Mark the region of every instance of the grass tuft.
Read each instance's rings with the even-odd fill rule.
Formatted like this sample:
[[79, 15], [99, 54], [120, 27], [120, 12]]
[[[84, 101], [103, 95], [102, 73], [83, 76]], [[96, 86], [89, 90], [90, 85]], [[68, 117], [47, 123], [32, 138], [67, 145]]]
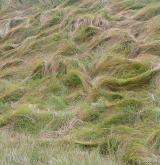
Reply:
[[136, 14], [135, 19], [140, 20], [141, 20], [145, 21], [150, 19], [151, 18], [160, 14], [160, 3], [152, 3], [154, 4], [149, 4], [149, 5], [142, 9]]
[[91, 40], [93, 36], [95, 36], [97, 33], [97, 29], [93, 27], [89, 26], [84, 26], [86, 27], [82, 27], [77, 31], [76, 32], [75, 41], [79, 43], [81, 43]]

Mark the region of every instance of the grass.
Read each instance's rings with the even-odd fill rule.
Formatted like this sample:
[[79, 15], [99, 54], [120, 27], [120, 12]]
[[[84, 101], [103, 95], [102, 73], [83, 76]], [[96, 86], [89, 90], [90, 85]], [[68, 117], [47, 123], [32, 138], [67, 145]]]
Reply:
[[149, 34], [147, 38], [146, 36], [146, 40], [148, 38], [150, 42], [158, 41], [159, 39], [159, 25], [160, 23], [159, 18], [160, 16], [158, 15], [154, 17], [148, 21], [146, 31], [145, 33]]
[[139, 20], [143, 20], [144, 21], [149, 19], [155, 16], [160, 14], [159, 12], [160, 10], [160, 4], [158, 3], [154, 3], [152, 4], [151, 4], [147, 6], [140, 11], [139, 11], [135, 17], [135, 19]]
[[50, 27], [61, 23], [64, 17], [64, 13], [61, 11], [56, 11], [53, 15], [47, 22], [45, 26], [46, 27]]
[[145, 155], [147, 158], [147, 154], [150, 154], [148, 153], [147, 152], [145, 148], [144, 148], [139, 144], [132, 144], [131, 148], [129, 145], [129, 151], [128, 149], [126, 156], [125, 154], [124, 159], [127, 163], [135, 165], [138, 164], [138, 165], [143, 164], [144, 164], [144, 165], [148, 163], [144, 161]]
[[75, 87], [80, 86], [82, 86], [85, 91], [88, 91], [90, 88], [90, 84], [88, 80], [88, 77], [81, 72], [77, 70], [70, 70], [68, 74], [67, 74], [65, 78], [65, 83], [66, 81], [67, 85]]
[[54, 113], [50, 112], [35, 112], [30, 108], [26, 105], [22, 105], [14, 111], [10, 111], [6, 114], [2, 115], [0, 119], [1, 123], [0, 124], [2, 126], [9, 124], [12, 124], [15, 131], [34, 134], [37, 134], [42, 131], [51, 130], [56, 130], [60, 128], [64, 125], [71, 119], [73, 115], [70, 113], [66, 113], [66, 112], [59, 114], [58, 113], [54, 115]]
[[159, 137], [160, 133], [159, 130], [155, 130], [148, 138], [147, 143], [150, 145], [151, 149], [156, 150], [154, 151], [159, 152], [160, 146], [160, 142], [159, 144], [160, 140], [159, 142], [160, 138], [159, 140], [160, 136]]
[[76, 34], [75, 41], [79, 43], [82, 43], [87, 41], [91, 39], [92, 39], [93, 36], [97, 34], [97, 30], [93, 27], [88, 27], [90, 26], [86, 27], [88, 26], [80, 28], [78, 32], [77, 33], [79, 34]]
[[123, 143], [122, 144], [122, 139], [117, 138], [119, 137], [115, 137], [111, 135], [108, 137], [107, 136], [107, 141], [106, 141], [101, 144], [100, 143], [99, 149], [101, 154], [105, 155], [110, 154], [115, 154], [122, 145]]
[[73, 24], [74, 22], [73, 26], [74, 24], [74, 29], [76, 30], [82, 27], [83, 29], [83, 25], [85, 27], [89, 26], [93, 27], [94, 25], [95, 29], [98, 28], [102, 29], [103, 30], [108, 28], [109, 26], [108, 20], [106, 20], [101, 14], [97, 15], [99, 14], [95, 15], [97, 14], [87, 14], [89, 13], [82, 15], [78, 15], [76, 19], [72, 19], [74, 20]]
[[149, 82], [158, 71], [159, 73], [159, 68], [155, 69], [154, 69], [143, 73], [137, 76], [131, 78], [125, 79], [120, 79], [105, 77], [101, 77], [94, 82], [94, 86], [97, 88], [98, 87], [105, 86], [109, 88], [114, 90], [115, 89], [130, 89], [135, 87], [139, 87], [149, 83]]
[[143, 45], [142, 44], [141, 50], [143, 53], [147, 53], [155, 55], [159, 55], [159, 50], [160, 44], [159, 46], [159, 41], [155, 41], [153, 42], [147, 43]]
[[65, 6], [68, 6], [73, 5], [78, 1], [74, 0], [68, 0], [65, 2]]
[[[48, 140], [42, 140], [28, 136], [22, 136], [24, 135], [19, 136], [20, 141], [19, 143], [16, 139], [12, 140], [11, 135], [6, 133], [2, 133], [0, 138], [1, 142], [0, 146], [3, 150], [0, 157], [3, 164], [7, 164], [20, 165], [22, 161], [27, 165], [40, 163], [42, 162], [46, 164], [51, 163], [53, 163], [57, 165], [64, 165], [62, 164], [71, 165], [75, 165], [73, 164], [81, 165], [79, 164], [85, 165], [86, 163], [89, 165], [94, 164], [92, 165], [101, 164], [106, 164], [106, 162], [110, 165], [114, 164], [116, 165], [116, 161], [109, 158], [102, 157], [98, 152], [97, 150], [89, 152], [90, 151], [85, 151], [76, 147], [67, 145], [68, 146], [65, 146], [59, 142], [56, 145], [54, 141], [53, 142]], [[21, 152], [21, 158], [19, 155]], [[5, 140], [8, 139], [7, 141]], [[10, 154], [13, 153], [15, 154]]]
[[32, 76], [33, 79], [42, 78], [44, 74], [44, 69], [45, 65], [44, 67], [45, 63], [43, 62], [39, 62], [41, 63], [37, 65], [33, 71]]
[[[39, 1], [22, 1], [22, 3], [15, 1], [15, 5], [0, 0], [0, 8], [1, 22], [11, 20], [12, 24], [7, 32], [7, 35], [0, 39], [0, 127], [1, 131], [0, 140], [0, 156], [1, 164], [24, 164], [28, 165], [33, 164], [52, 164], [59, 165], [63, 164], [106, 165], [136, 165], [157, 164], [160, 146], [159, 143], [160, 136], [159, 125], [160, 121], [159, 98], [160, 98], [159, 73], [160, 69], [159, 64], [159, 33], [159, 4], [158, 0], [112, 0], [107, 1], [91, 0], [74, 0]], [[23, 19], [19, 22], [14, 20], [18, 18]], [[5, 28], [0, 26], [0, 33]]]
[[57, 53], [58, 54], [64, 56], [71, 56], [76, 55], [82, 52], [81, 51], [73, 42], [66, 41], [66, 40], [60, 44], [59, 49]]
[[94, 37], [92, 41], [88, 44], [88, 48], [92, 50], [93, 51], [97, 50], [97, 52], [100, 52], [99, 48], [103, 48], [105, 52], [106, 51], [110, 52], [111, 54], [115, 54], [122, 55], [126, 57], [134, 56], [136, 53], [135, 49], [136, 45], [134, 38], [128, 32], [124, 30], [120, 30], [119, 28], [108, 28], [110, 29], [106, 31], [102, 33], [101, 33], [97, 36]]
[[118, 2], [120, 1], [114, 0], [115, 4], [115, 7], [118, 7], [118, 11], [128, 10], [132, 9], [133, 10], [138, 10], [143, 8], [147, 6], [148, 4], [148, 7], [151, 3], [155, 3], [159, 1], [157, 0], [125, 0]]
[[142, 63], [129, 59], [117, 57], [111, 56], [105, 56], [107, 55], [103, 56], [96, 62], [96, 66], [94, 68], [93, 74], [96, 75], [105, 73], [105, 74], [109, 73], [110, 75], [112, 72], [112, 75], [118, 78], [129, 78], [135, 76], [144, 72], [148, 70], [148, 66]]

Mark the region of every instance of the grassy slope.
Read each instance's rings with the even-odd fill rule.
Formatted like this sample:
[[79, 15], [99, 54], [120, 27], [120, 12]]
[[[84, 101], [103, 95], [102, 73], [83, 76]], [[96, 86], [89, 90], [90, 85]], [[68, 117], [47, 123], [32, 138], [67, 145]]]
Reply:
[[117, 165], [124, 164], [129, 165], [158, 164], [160, 148], [160, 129], [159, 125], [160, 119], [160, 97], [159, 74], [160, 68], [159, 64], [160, 46], [160, 32], [159, 27], [160, 7], [159, 0], [109, 0], [108, 2], [95, 0], [67, 0], [65, 1], [54, 1], [57, 6], [51, 9], [30, 5], [33, 7], [27, 6], [18, 6], [14, 8], [1, 9], [0, 14], [1, 17], [0, 34], [0, 125], [2, 134], [0, 137], [1, 144], [0, 163], [3, 164], [24, 164], [54, 164], [58, 165], [65, 164], [88, 164], [108, 164]]

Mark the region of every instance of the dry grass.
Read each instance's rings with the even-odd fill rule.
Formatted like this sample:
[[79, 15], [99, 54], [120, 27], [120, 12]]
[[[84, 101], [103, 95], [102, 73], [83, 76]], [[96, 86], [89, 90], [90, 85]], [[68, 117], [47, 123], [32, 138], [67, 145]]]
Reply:
[[160, 4], [158, 3], [152, 3], [154, 4], [150, 4], [141, 10], [136, 14], [135, 19], [139, 20], [143, 20], [144, 21], [149, 19], [155, 16], [160, 14]]
[[1, 17], [0, 23], [10, 21], [8, 32], [0, 39], [0, 93], [0, 125], [2, 133], [0, 137], [1, 145], [0, 164], [53, 164], [57, 165], [66, 164], [70, 165], [79, 164], [96, 164], [129, 165], [156, 164], [158, 160], [159, 148], [159, 130], [160, 112], [159, 108], [160, 104], [159, 99], [160, 95], [159, 88], [159, 63], [160, 43], [159, 22], [160, 9], [158, 0], [112, 0], [104, 1], [94, 0], [80, 1], [74, 0], [60, 1], [58, 0], [53, 2], [53, 6], [39, 7], [32, 2], [32, 7], [28, 6], [17, 6], [6, 10], [0, 11]]

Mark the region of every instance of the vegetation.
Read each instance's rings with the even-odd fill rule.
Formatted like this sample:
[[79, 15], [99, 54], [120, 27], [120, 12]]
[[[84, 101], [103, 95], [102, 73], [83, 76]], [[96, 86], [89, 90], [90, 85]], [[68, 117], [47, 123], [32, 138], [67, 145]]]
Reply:
[[159, 125], [160, 121], [160, 64], [160, 5], [159, 0], [111, 0], [105, 1], [93, 0], [0, 0], [0, 121], [0, 127], [1, 131], [0, 140], [0, 164], [11, 165], [19, 165], [23, 164], [30, 165], [40, 164], [71, 165], [155, 165], [160, 164], [159, 156], [160, 152], [160, 129]]

